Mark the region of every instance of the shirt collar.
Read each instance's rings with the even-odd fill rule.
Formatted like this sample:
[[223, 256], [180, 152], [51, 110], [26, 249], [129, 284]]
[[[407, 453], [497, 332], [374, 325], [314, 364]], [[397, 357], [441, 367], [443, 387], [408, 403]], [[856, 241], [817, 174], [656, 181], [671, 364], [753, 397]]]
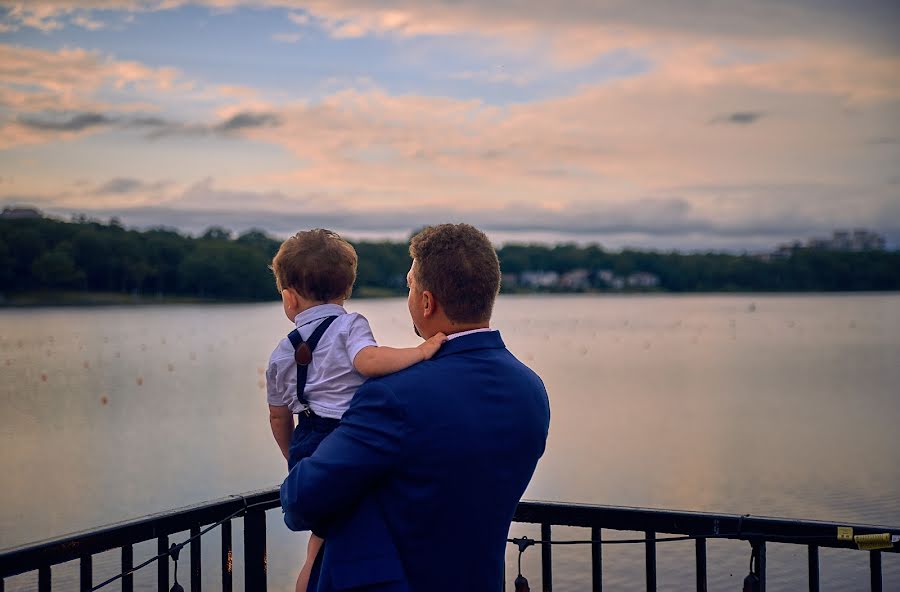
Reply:
[[449, 340], [443, 344], [437, 352], [431, 359], [434, 360], [453, 355], [476, 350], [506, 348], [498, 330], [476, 330], [466, 335], [459, 333], [460, 338]]
[[481, 328], [454, 333], [447, 336], [447, 339], [450, 340], [467, 335], [478, 333], [492, 331], [496, 330], [489, 327], [484, 327], [486, 328]]
[[303, 311], [296, 316], [294, 320], [295, 324], [298, 328], [302, 326], [321, 319], [331, 316], [336, 316], [346, 314], [346, 310], [342, 306], [335, 304], [322, 304], [310, 308]]

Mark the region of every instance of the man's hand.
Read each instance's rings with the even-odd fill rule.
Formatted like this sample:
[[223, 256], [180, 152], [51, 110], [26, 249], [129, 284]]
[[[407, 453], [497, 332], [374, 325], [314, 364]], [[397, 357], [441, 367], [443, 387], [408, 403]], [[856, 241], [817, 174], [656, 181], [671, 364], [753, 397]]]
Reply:
[[407, 433], [404, 407], [389, 388], [381, 381], [368, 381], [360, 387], [337, 428], [324, 440], [313, 454], [295, 465], [281, 486], [281, 501], [286, 525], [292, 530], [308, 529], [325, 539], [330, 526], [342, 516], [349, 515], [363, 498], [372, 494], [383, 479], [397, 467], [404, 457], [404, 439]]
[[423, 360], [429, 360], [435, 355], [442, 345], [442, 344], [448, 340], [447, 335], [441, 332], [439, 332], [416, 347], [424, 354]]

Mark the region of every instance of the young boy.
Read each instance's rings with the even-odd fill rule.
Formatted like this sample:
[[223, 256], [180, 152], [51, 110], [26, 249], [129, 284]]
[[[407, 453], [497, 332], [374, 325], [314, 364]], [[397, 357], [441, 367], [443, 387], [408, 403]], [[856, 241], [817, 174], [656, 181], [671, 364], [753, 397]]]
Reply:
[[[447, 338], [442, 332], [414, 348], [393, 348], [377, 346], [366, 318], [357, 313], [347, 313], [342, 305], [349, 296], [356, 278], [357, 254], [351, 245], [332, 231], [317, 229], [297, 233], [282, 244], [272, 262], [277, 288], [281, 294], [285, 314], [295, 325], [303, 342], [314, 341], [317, 328], [323, 325], [310, 356], [296, 351], [309, 345], [295, 346], [290, 338], [282, 339], [271, 355], [266, 375], [268, 400], [272, 433], [290, 468], [313, 453], [321, 441], [336, 427], [357, 389], [366, 379], [396, 372], [432, 357]], [[296, 582], [296, 592], [306, 592], [313, 563], [323, 543], [321, 537], [311, 534], [305, 563]], [[307, 362], [305, 383], [298, 392], [298, 360]], [[297, 334], [292, 334], [293, 340], [300, 344]], [[294, 428], [294, 414], [299, 420]]]

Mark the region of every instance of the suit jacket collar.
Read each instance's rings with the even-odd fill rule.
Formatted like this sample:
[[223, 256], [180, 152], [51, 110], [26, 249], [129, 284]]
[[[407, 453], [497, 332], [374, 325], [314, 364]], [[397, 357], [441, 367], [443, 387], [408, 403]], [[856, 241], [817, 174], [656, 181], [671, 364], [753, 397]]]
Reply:
[[475, 333], [458, 337], [444, 343], [432, 359], [435, 359], [464, 352], [482, 349], [497, 349], [506, 347], [500, 335], [500, 332], [496, 330], [491, 331]]

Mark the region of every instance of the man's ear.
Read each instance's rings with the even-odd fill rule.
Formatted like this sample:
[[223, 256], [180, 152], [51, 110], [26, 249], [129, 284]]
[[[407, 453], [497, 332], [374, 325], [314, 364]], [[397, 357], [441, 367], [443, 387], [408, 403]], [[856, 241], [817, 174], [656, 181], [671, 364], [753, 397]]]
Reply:
[[422, 292], [423, 308], [423, 315], [427, 318], [432, 316], [436, 313], [437, 307], [437, 303], [432, 293], [426, 290]]

